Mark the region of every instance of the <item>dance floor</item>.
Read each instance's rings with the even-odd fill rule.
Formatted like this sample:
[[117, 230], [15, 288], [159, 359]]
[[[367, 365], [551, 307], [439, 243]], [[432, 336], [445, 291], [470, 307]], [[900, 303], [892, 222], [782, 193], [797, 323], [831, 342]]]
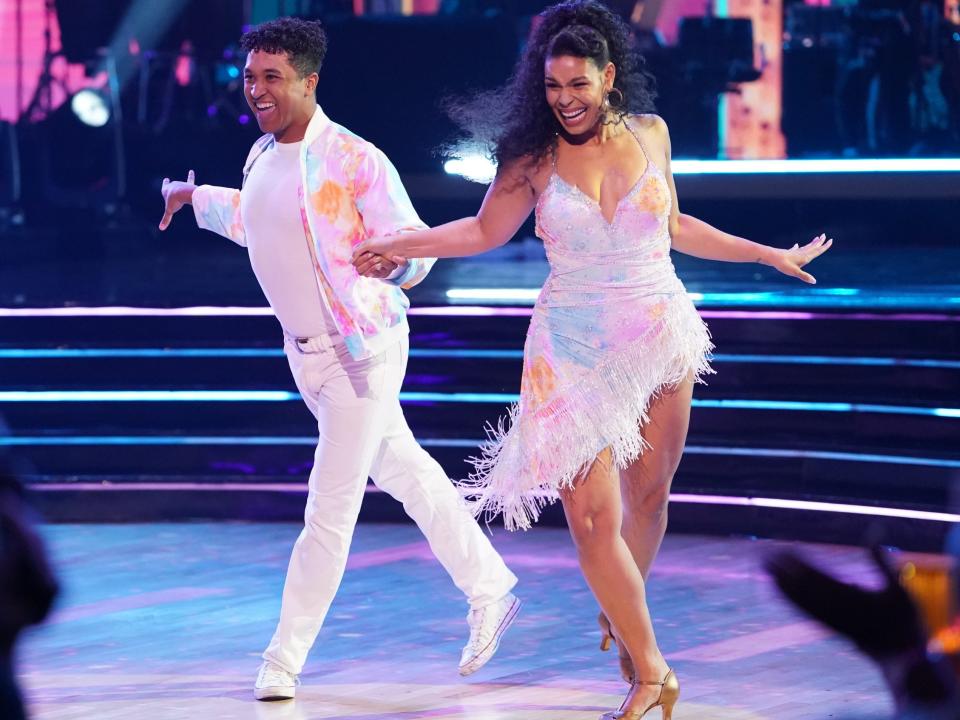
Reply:
[[[595, 603], [579, 573], [569, 537], [563, 529], [541, 528], [517, 535], [495, 530], [493, 541], [522, 581], [517, 590], [526, 605], [492, 662], [470, 678], [459, 678], [455, 667], [466, 635], [465, 604], [413, 525], [359, 525], [345, 580], [304, 672], [296, 701], [258, 704], [251, 695], [259, 654], [273, 630], [287, 558], [299, 528], [292, 524], [198, 523], [191, 524], [51, 525], [42, 528], [66, 589], [49, 624], [28, 634], [20, 646], [20, 675], [34, 719], [72, 719], [331, 719], [592, 720], [617, 704], [626, 687], [618, 678], [615, 652], [600, 654]], [[852, 648], [794, 612], [778, 595], [762, 569], [763, 556], [784, 544], [771, 541], [668, 535], [648, 591], [661, 647], [682, 681], [682, 696], [673, 720], [783, 720], [885, 717], [891, 707], [878, 672]], [[834, 546], [804, 546], [803, 552], [840, 575], [869, 584], [876, 581], [862, 550]]]

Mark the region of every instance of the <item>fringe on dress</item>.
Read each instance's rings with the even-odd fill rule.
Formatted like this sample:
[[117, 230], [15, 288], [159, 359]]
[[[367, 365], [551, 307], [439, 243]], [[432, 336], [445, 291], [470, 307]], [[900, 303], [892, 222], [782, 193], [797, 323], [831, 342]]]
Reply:
[[507, 530], [528, 529], [539, 517], [543, 508], [558, 499], [561, 490], [572, 488], [578, 477], [588, 470], [599, 453], [609, 446], [616, 468], [628, 468], [649, 446], [640, 429], [648, 422], [650, 405], [660, 394], [692, 375], [695, 382], [704, 383], [703, 376], [714, 372], [710, 366], [713, 347], [708, 330], [695, 312], [684, 312], [675, 305], [647, 334], [614, 351], [577, 377], [560, 383], [545, 404], [533, 405], [533, 398], [524, 395], [496, 425], [487, 425], [487, 440], [481, 447], [481, 456], [468, 458], [475, 470], [457, 485], [475, 516], [490, 520], [501, 513]]

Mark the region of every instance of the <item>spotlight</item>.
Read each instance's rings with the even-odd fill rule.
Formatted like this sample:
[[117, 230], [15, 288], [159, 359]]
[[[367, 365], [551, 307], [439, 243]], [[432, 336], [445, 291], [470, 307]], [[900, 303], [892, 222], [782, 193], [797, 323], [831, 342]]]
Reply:
[[110, 108], [104, 96], [92, 89], [82, 89], [71, 98], [71, 109], [80, 121], [87, 126], [96, 127], [104, 127], [110, 119]]
[[487, 157], [480, 154], [466, 153], [461, 156], [451, 158], [444, 163], [444, 169], [447, 174], [460, 176], [473, 182], [488, 184], [493, 181], [497, 169], [495, 164]]
[[101, 90], [82, 89], [39, 122], [31, 124], [29, 136], [36, 145], [33, 151], [24, 155], [36, 159], [36, 195], [33, 199], [38, 205], [77, 209], [84, 208], [94, 209], [111, 207], [126, 194], [126, 172], [120, 108], [111, 101], [113, 96], [106, 87]]

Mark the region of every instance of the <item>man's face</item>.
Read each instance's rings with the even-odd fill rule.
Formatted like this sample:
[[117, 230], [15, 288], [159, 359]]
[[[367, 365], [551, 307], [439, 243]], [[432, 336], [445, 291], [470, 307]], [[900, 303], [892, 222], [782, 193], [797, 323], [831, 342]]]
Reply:
[[301, 79], [285, 53], [270, 53], [258, 50], [249, 52], [244, 70], [244, 94], [262, 132], [272, 133], [279, 142], [296, 142], [303, 138], [299, 131], [304, 130], [313, 112], [316, 85], [318, 77], [315, 72]]

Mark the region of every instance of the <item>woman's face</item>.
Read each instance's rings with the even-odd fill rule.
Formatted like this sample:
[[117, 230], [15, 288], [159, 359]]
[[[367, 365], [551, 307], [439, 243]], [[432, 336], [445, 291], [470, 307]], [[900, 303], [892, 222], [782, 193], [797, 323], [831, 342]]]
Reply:
[[545, 65], [545, 88], [547, 101], [561, 125], [570, 134], [575, 135], [583, 133], [594, 127], [601, 118], [605, 97], [612, 87], [615, 76], [615, 66], [609, 62], [602, 70], [590, 59], [564, 55], [547, 58]]

